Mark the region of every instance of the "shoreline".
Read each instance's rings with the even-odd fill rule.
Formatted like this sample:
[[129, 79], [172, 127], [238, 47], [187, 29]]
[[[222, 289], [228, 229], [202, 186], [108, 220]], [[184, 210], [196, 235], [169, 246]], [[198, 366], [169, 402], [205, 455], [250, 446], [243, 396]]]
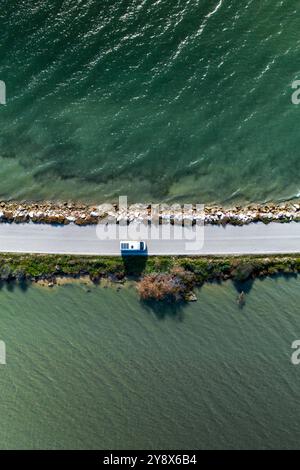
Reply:
[[142, 301], [151, 301], [186, 302], [198, 300], [193, 290], [208, 282], [217, 283], [229, 280], [233, 281], [242, 294], [246, 282], [251, 282], [258, 278], [274, 277], [280, 275], [298, 275], [300, 271], [300, 253], [296, 255], [252, 256], [213, 256], [207, 257], [177, 256], [151, 257], [146, 262], [140, 257], [133, 257], [125, 261], [121, 258], [112, 257], [88, 256], [22, 254], [0, 254], [0, 283], [14, 283], [24, 288], [33, 283], [45, 287], [59, 286], [73, 282], [82, 282], [87, 286], [91, 283], [98, 285], [121, 285], [128, 281], [134, 281], [138, 292]]
[[[73, 224], [81, 226], [97, 224], [104, 219], [127, 223], [136, 222], [149, 224], [153, 222], [161, 224], [168, 221], [174, 225], [183, 225], [182, 205], [161, 204], [160, 211], [151, 214], [151, 205], [143, 204], [132, 204], [126, 209], [119, 209], [118, 204], [86, 204], [78, 202], [53, 202], [49, 201], [35, 202], [0, 201], [0, 223], [39, 223], [64, 225]], [[194, 205], [184, 212], [184, 219], [192, 224], [201, 223], [208, 225], [247, 225], [251, 223], [262, 222], [266, 224], [271, 222], [286, 223], [294, 221], [300, 222], [300, 200], [279, 203], [257, 204], [250, 204], [243, 206], [222, 207], [217, 205], [206, 206], [201, 211]]]

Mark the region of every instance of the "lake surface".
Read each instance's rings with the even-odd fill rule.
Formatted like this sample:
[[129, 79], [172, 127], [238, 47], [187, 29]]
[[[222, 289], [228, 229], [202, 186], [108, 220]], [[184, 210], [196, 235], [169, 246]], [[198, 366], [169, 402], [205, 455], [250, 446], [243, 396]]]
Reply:
[[0, 13], [0, 79], [7, 83], [7, 107], [0, 106], [0, 197], [23, 199], [79, 199], [91, 201], [115, 200], [119, 194], [127, 194], [133, 202], [169, 201], [230, 204], [236, 202], [279, 200], [295, 197], [300, 194], [299, 124], [300, 108], [291, 104], [292, 82], [300, 77], [300, 14], [294, 2], [275, 0], [191, 0], [184, 1], [164, 0], [88, 0], [82, 1], [64, 0], [12, 0], [4, 4]]
[[298, 448], [300, 440], [300, 366], [291, 365], [291, 343], [300, 337], [300, 291], [298, 278], [256, 281], [247, 296], [246, 306], [241, 310], [236, 303], [237, 292], [232, 283], [204, 286], [198, 293], [198, 301], [178, 310], [164, 308], [154, 310], [141, 304], [132, 285], [119, 290], [77, 285], [57, 287], [52, 290], [39, 287], [30, 287], [26, 291], [4, 287], [0, 290], [0, 339], [7, 343], [7, 365], [0, 367], [0, 448], [81, 448], [85, 449], [166, 448], [198, 449], [211, 448]]

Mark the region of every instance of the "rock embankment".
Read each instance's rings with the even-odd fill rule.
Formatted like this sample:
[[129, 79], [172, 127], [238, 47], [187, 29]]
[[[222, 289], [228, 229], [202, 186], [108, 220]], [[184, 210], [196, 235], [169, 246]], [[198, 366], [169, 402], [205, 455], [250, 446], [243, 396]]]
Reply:
[[151, 221], [162, 223], [169, 220], [173, 224], [181, 224], [187, 221], [193, 223], [202, 222], [206, 224], [224, 225], [228, 224], [237, 225], [244, 225], [254, 222], [264, 222], [262, 223], [300, 221], [300, 205], [299, 201], [279, 204], [266, 204], [262, 205], [254, 204], [246, 206], [237, 206], [230, 208], [224, 208], [217, 206], [206, 206], [203, 210], [195, 205], [184, 208], [178, 205], [170, 206], [165, 205], [154, 206], [139, 204], [130, 205], [127, 209], [120, 208], [115, 204], [90, 205], [71, 202], [39, 202], [29, 203], [11, 202], [2, 201], [0, 205], [0, 222], [17, 223], [36, 222], [34, 223], [65, 224], [73, 223], [79, 225], [86, 225], [95, 224], [106, 219], [123, 223], [135, 221], [152, 223]]

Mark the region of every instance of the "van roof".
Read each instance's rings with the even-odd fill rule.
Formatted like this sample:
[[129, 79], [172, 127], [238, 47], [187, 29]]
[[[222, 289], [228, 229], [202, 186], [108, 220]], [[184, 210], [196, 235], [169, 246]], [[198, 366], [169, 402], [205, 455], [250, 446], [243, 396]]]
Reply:
[[141, 248], [141, 241], [123, 240], [119, 242], [121, 243], [120, 244], [121, 250], [140, 250]]

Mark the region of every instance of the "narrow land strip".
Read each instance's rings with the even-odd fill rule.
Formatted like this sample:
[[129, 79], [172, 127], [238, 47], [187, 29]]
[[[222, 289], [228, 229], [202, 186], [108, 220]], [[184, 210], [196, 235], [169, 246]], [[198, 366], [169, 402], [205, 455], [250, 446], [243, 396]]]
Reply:
[[[204, 227], [204, 244], [199, 243], [192, 246], [192, 249], [188, 249], [187, 240], [147, 240], [148, 255], [184, 255], [188, 256], [199, 255], [236, 255], [279, 254], [300, 253], [300, 223], [292, 222], [288, 224], [271, 223], [266, 225], [261, 223], [251, 224], [244, 226], [229, 226], [223, 227], [210, 225]], [[119, 240], [102, 240], [98, 238], [95, 226], [86, 226], [80, 227], [73, 224], [65, 226], [58, 226], [47, 224], [36, 224], [32, 223], [16, 224], [0, 224], [0, 253], [31, 253], [120, 256]]]

